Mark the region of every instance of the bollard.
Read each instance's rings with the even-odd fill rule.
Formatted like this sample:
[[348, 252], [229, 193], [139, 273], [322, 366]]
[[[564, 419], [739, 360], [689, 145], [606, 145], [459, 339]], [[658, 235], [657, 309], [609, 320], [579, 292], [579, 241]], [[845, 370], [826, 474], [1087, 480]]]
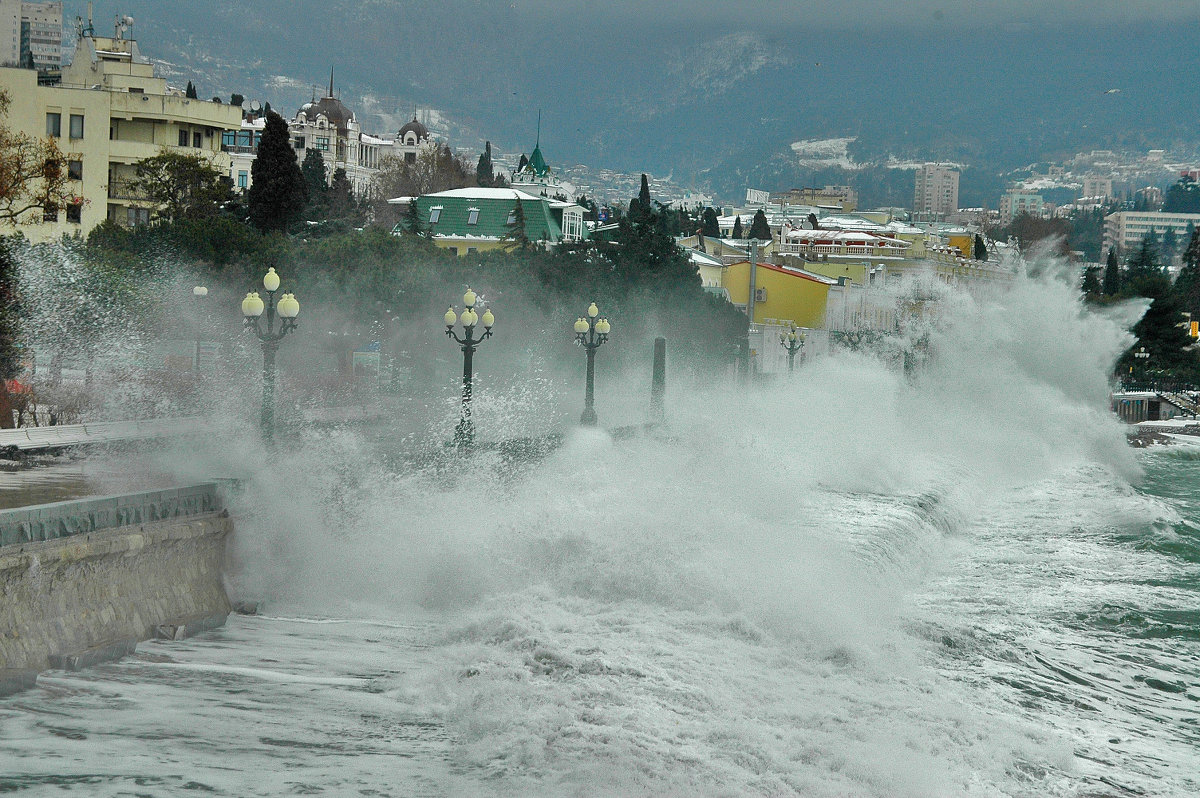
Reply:
[[654, 343], [653, 366], [651, 393], [650, 421], [655, 424], [663, 422], [665, 417], [664, 408], [666, 374], [666, 339], [662, 337], [657, 337]]

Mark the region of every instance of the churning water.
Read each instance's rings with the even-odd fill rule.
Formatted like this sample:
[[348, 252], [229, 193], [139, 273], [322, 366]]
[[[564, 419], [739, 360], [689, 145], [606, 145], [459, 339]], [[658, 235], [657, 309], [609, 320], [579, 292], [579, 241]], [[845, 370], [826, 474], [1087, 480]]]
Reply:
[[[1106, 373], [1125, 336], [1117, 322], [1080, 312], [1073, 290], [1050, 281], [1022, 280], [1013, 290], [991, 300], [949, 298], [926, 371], [911, 382], [869, 357], [842, 356], [811, 361], [791, 379], [745, 390], [672, 381], [667, 433], [616, 442], [602, 431], [576, 431], [540, 462], [514, 463], [486, 451], [460, 462], [399, 469], [377, 465], [387, 443], [341, 432], [314, 439], [255, 473], [238, 501], [232, 591], [263, 602], [265, 613], [183, 643], [146, 643], [126, 661], [77, 674], [47, 673], [36, 690], [0, 701], [0, 790], [87, 795], [411, 795], [1190, 796], [1200, 790], [1200, 450], [1182, 446], [1135, 455], [1107, 408]], [[233, 446], [188, 460], [199, 469], [244, 469], [262, 454]], [[546, 408], [521, 400], [496, 405], [536, 419]]]

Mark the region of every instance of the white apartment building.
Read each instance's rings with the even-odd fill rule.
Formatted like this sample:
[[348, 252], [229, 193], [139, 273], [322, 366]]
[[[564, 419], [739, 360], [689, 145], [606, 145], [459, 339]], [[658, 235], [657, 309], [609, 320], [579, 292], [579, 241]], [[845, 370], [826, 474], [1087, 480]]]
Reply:
[[1107, 199], [1113, 196], [1112, 179], [1108, 178], [1088, 175], [1083, 178], [1081, 196], [1086, 198], [1099, 199]]
[[1123, 211], [1109, 215], [1105, 219], [1104, 252], [1115, 246], [1118, 253], [1126, 253], [1140, 245], [1143, 238], [1152, 230], [1160, 236], [1168, 229], [1172, 229], [1183, 247], [1189, 239], [1189, 225], [1200, 228], [1200, 213], [1175, 213]]
[[1045, 212], [1045, 204], [1041, 195], [1034, 192], [1019, 190], [1005, 192], [1000, 201], [999, 217], [1001, 225], [1009, 225], [1018, 216], [1025, 214], [1035, 217], [1043, 217]]
[[913, 208], [916, 213], [923, 214], [943, 215], [958, 210], [959, 172], [957, 167], [951, 164], [933, 163], [926, 163], [916, 171], [914, 201]]

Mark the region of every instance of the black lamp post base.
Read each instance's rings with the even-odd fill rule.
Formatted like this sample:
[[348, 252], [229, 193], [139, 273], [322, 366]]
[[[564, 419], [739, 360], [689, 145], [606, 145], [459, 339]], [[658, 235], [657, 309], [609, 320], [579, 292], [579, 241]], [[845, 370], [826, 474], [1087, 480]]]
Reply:
[[462, 419], [456, 427], [453, 438], [453, 445], [460, 448], [468, 448], [474, 445], [474, 429], [473, 422], [468, 419]]
[[580, 423], [585, 426], [596, 426], [598, 422], [598, 418], [594, 409], [590, 407], [586, 407], [581, 416]]

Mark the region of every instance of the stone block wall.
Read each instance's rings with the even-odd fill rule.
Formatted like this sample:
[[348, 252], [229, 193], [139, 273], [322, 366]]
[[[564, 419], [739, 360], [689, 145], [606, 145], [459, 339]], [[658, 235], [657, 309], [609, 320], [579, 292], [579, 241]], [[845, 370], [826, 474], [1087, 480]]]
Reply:
[[221, 580], [226, 538], [232, 530], [232, 520], [222, 511], [120, 527], [58, 539], [0, 547], [0, 669], [47, 669], [52, 658], [123, 641], [149, 639], [157, 625], [182, 625], [191, 620], [229, 614], [230, 604]]

